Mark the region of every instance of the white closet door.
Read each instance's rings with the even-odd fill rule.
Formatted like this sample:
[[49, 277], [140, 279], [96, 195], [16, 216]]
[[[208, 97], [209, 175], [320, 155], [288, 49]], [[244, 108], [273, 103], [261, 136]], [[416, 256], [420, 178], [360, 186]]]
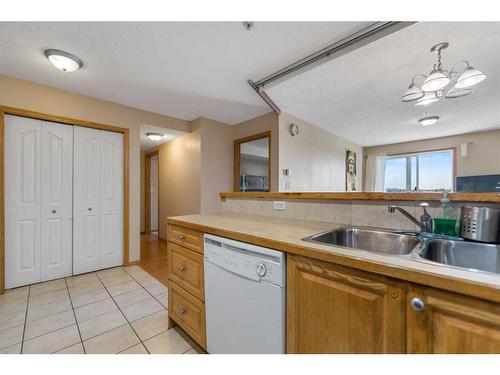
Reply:
[[123, 134], [106, 131], [101, 131], [101, 169], [102, 173], [101, 196], [101, 225], [102, 229], [101, 242], [101, 268], [106, 268], [123, 265], [123, 212], [124, 190], [124, 163]]
[[41, 192], [42, 196], [41, 203], [41, 278], [42, 281], [68, 276], [72, 274], [72, 214], [73, 210], [72, 197], [73, 191], [72, 187], [73, 177], [73, 126], [47, 122], [42, 122], [42, 141]]
[[77, 274], [96, 270], [100, 268], [101, 228], [100, 212], [101, 190], [101, 149], [100, 130], [76, 126], [74, 126], [74, 195], [73, 242], [73, 274]]
[[41, 233], [40, 229], [41, 203], [40, 181], [41, 159], [41, 121], [14, 116], [6, 115], [4, 133], [4, 159], [5, 225], [5, 280], [6, 288], [11, 288], [40, 281], [40, 245]]

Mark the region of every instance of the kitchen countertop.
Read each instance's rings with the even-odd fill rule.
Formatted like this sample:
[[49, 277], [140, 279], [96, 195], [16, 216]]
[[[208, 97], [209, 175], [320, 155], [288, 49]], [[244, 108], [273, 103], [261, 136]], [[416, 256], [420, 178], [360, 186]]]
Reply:
[[402, 256], [386, 255], [366, 251], [306, 242], [301, 239], [340, 226], [333, 223], [284, 219], [261, 216], [230, 213], [205, 214], [171, 217], [167, 219], [169, 224], [175, 224], [201, 231], [286, 252], [342, 265], [399, 279], [439, 288], [493, 301], [500, 302], [500, 275], [459, 269], [447, 266], [414, 260]]

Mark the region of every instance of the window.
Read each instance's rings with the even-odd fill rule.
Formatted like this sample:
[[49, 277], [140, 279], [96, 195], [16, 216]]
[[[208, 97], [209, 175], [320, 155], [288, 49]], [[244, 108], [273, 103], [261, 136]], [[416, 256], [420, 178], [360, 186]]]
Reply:
[[384, 191], [389, 192], [418, 191], [428, 192], [451, 191], [453, 187], [454, 173], [454, 149], [446, 150], [392, 156], [385, 159], [385, 168]]

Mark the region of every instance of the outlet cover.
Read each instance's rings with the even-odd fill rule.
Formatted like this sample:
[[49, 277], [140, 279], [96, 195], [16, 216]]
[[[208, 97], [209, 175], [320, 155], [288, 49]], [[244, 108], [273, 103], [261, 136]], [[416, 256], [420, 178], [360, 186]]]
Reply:
[[286, 201], [274, 201], [273, 204], [273, 208], [276, 210], [285, 210], [286, 208]]

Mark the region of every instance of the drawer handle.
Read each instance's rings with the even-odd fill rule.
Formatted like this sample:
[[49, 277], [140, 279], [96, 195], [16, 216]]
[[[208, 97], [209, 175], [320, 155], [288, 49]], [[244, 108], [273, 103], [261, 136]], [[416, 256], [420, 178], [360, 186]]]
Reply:
[[179, 240], [184, 241], [185, 237], [184, 235], [179, 235], [178, 238]]
[[412, 308], [417, 311], [420, 312], [424, 310], [425, 306], [424, 302], [421, 299], [417, 298], [413, 298], [410, 303]]
[[183, 265], [182, 265], [178, 268], [179, 272], [184, 272], [186, 269], [187, 268]]
[[185, 315], [187, 313], [187, 309], [183, 308], [182, 307], [179, 311], [180, 315]]

